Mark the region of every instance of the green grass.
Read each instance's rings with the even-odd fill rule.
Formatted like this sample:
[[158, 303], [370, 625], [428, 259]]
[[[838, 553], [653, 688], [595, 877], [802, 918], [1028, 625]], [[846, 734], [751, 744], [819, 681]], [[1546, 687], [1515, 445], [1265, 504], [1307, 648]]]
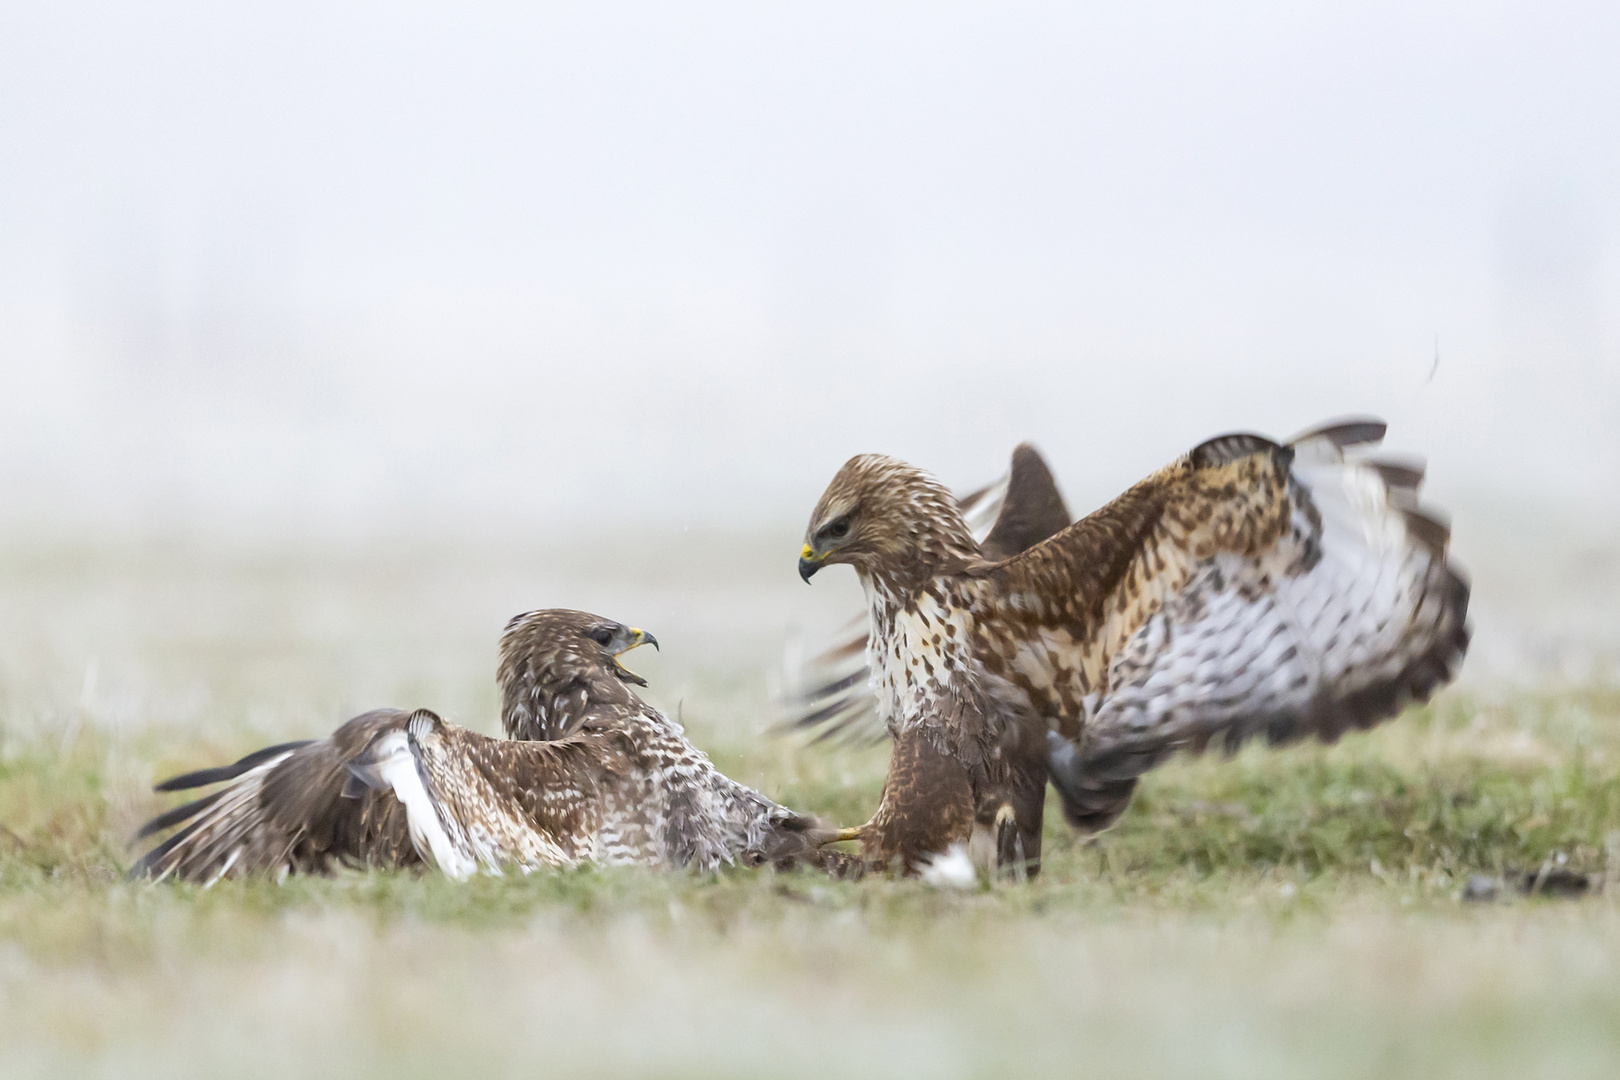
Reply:
[[[709, 878], [634, 870], [584, 870], [454, 884], [432, 876], [386, 873], [197, 887], [124, 883], [133, 829], [173, 799], [152, 794], [152, 781], [284, 739], [319, 735], [368, 706], [428, 706], [457, 721], [493, 731], [495, 638], [508, 615], [530, 606], [579, 605], [655, 630], [666, 651], [635, 658], [654, 702], [681, 715], [722, 768], [790, 804], [853, 825], [875, 805], [885, 753], [803, 750], [764, 738], [764, 677], [790, 618], [836, 625], [859, 598], [849, 579], [805, 589], [792, 572], [793, 530], [769, 542], [684, 534], [544, 552], [513, 540], [507, 547], [332, 545], [244, 552], [204, 543], [0, 546], [0, 1076], [607, 1076], [1337, 1078], [1615, 1077], [1620, 1074], [1620, 884], [1603, 895], [1460, 903], [1467, 875], [1555, 864], [1614, 877], [1607, 846], [1620, 830], [1620, 692], [1600, 680], [1523, 694], [1461, 690], [1343, 743], [1171, 762], [1150, 776], [1116, 829], [1087, 843], [1049, 814], [1043, 875], [1034, 883], [959, 894], [900, 880], [839, 881], [740, 870]], [[1468, 672], [1485, 679], [1511, 641], [1559, 645], [1577, 634], [1601, 657], [1611, 603], [1585, 562], [1567, 573], [1581, 595], [1545, 611], [1503, 611], [1526, 572], [1575, 565], [1521, 558], [1475, 565], [1481, 627]]]
[[[1459, 694], [1334, 747], [1250, 748], [1231, 759], [1176, 760], [1152, 775], [1117, 829], [1086, 842], [1049, 814], [1045, 870], [1035, 883], [958, 894], [889, 879], [838, 883], [807, 873], [736, 871], [710, 878], [634, 870], [582, 870], [458, 884], [405, 872], [158, 888], [122, 882], [130, 825], [164, 804], [134, 780], [219, 760], [255, 745], [151, 731], [128, 740], [86, 729], [72, 741], [12, 737], [0, 762], [0, 1061], [41, 1074], [523, 1073], [541, 1066], [601, 1075], [887, 1074], [969, 1076], [1086, 1073], [1113, 1076], [1609, 1076], [1620, 1063], [1620, 913], [1609, 896], [1462, 905], [1457, 896], [1468, 874], [1537, 867], [1551, 860], [1601, 876], [1620, 821], [1620, 693], [1594, 690], [1483, 703]], [[754, 744], [717, 761], [791, 804], [854, 823], [875, 803], [884, 755]]]

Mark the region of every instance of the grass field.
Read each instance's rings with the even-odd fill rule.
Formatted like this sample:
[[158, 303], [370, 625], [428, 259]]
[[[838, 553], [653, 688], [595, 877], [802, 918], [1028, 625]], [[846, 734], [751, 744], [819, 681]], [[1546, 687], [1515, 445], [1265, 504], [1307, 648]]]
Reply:
[[[659, 562], [579, 543], [574, 557], [469, 544], [434, 548], [323, 547], [321, 554], [167, 543], [116, 546], [12, 545], [0, 566], [0, 1076], [495, 1075], [1301, 1077], [1614, 1077], [1620, 1071], [1620, 692], [1608, 678], [1545, 679], [1529, 690], [1473, 680], [1374, 732], [1331, 747], [1249, 748], [1232, 760], [1178, 760], [1154, 773], [1117, 829], [1084, 844], [1050, 814], [1044, 874], [1035, 883], [960, 894], [894, 881], [832, 882], [807, 874], [736, 871], [712, 879], [632, 870], [582, 871], [467, 883], [390, 873], [196, 887], [123, 883], [133, 826], [168, 803], [148, 790], [154, 779], [284, 738], [317, 735], [372, 704], [426, 705], [494, 731], [493, 643], [506, 617], [525, 606], [580, 605], [654, 629], [666, 651], [637, 660], [656, 702], [680, 713], [723, 768], [791, 804], [854, 824], [875, 804], [884, 752], [807, 749], [764, 737], [765, 675], [791, 610], [812, 626], [841, 614], [853, 590], [786, 585], [774, 544], [686, 536], [659, 544]], [[1466, 879], [1548, 868], [1592, 874], [1590, 894], [1461, 902]], [[719, 562], [727, 576], [694, 582], [667, 568]]]

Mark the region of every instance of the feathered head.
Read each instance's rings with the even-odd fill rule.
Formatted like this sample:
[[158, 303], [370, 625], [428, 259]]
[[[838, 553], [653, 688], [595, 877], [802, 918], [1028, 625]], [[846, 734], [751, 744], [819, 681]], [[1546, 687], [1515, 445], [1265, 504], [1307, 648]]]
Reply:
[[951, 492], [926, 472], [887, 456], [870, 454], [852, 457], [838, 472], [814, 508], [798, 563], [801, 575], [806, 581], [825, 564], [850, 563], [862, 577], [896, 592], [911, 589], [947, 567], [980, 559], [981, 554]]
[[586, 612], [563, 609], [544, 609], [518, 615], [509, 622], [501, 640], [499, 678], [503, 693], [503, 725], [511, 738], [558, 738], [594, 704], [628, 704], [637, 700], [629, 685], [646, 686], [646, 681], [622, 665], [620, 655], [645, 643], [658, 647], [656, 637], [642, 630]]

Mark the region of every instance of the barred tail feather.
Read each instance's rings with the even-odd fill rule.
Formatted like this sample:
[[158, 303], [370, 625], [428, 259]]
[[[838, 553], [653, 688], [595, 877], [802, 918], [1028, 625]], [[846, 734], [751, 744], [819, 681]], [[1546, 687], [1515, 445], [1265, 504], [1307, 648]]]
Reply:
[[[270, 819], [261, 797], [265, 776], [293, 756], [303, 743], [268, 757], [258, 755], [256, 764], [234, 774], [228, 787], [155, 817], [137, 833], [137, 840], [187, 820], [191, 823], [144, 855], [128, 872], [129, 879], [149, 878], [158, 882], [172, 875], [180, 879], [211, 885], [230, 871], [267, 868], [283, 858], [292, 839]], [[198, 785], [169, 782], [158, 790], [172, 790]]]
[[391, 795], [372, 792], [357, 783], [351, 787], [345, 765], [378, 731], [402, 725], [409, 715], [395, 710], [377, 710], [351, 719], [326, 740], [284, 743], [257, 751], [228, 766], [194, 771], [162, 782], [157, 791], [185, 790], [222, 782], [224, 787], [153, 817], [135, 834], [136, 841], [181, 825], [180, 830], [143, 855], [129, 871], [130, 878], [178, 879], [211, 884], [223, 876], [256, 873], [327, 872], [337, 864], [406, 865], [419, 861], [407, 835], [405, 814]]

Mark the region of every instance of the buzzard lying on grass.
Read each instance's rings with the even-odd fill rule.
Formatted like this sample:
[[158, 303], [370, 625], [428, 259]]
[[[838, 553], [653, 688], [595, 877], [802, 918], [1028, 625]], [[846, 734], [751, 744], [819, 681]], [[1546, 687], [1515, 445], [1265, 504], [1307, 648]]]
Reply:
[[1283, 445], [1253, 434], [1226, 435], [1204, 443], [1093, 514], [1013, 554], [978, 544], [949, 492], [924, 472], [888, 457], [855, 456], [838, 472], [811, 515], [799, 566], [806, 581], [825, 564], [853, 565], [868, 595], [870, 683], [895, 746], [878, 811], [856, 834], [870, 862], [913, 869], [964, 842], [981, 865], [1036, 871], [1046, 780], [1058, 789], [1067, 819], [1080, 830], [1104, 829], [1124, 811], [1139, 775], [1178, 750], [1231, 749], [1254, 734], [1278, 744], [1310, 736], [1331, 741], [1348, 729], [1369, 727], [1451, 680], [1466, 648], [1468, 585], [1447, 559], [1448, 530], [1416, 504], [1421, 468], [1366, 459], [1360, 449], [1382, 441], [1384, 424], [1359, 420], [1322, 427]]
[[447, 723], [429, 711], [379, 710], [354, 718], [325, 740], [281, 744], [252, 753], [233, 765], [181, 775], [157, 786], [167, 792], [224, 783], [220, 790], [156, 817], [138, 832], [138, 839], [182, 823], [187, 826], [139, 859], [129, 876], [212, 882], [228, 874], [326, 872], [338, 865], [402, 865], [425, 860], [456, 879], [501, 868], [636, 863], [714, 869], [726, 862], [785, 864], [801, 857], [814, 861], [821, 839], [814, 822], [725, 777], [687, 739], [681, 726], [641, 700], [632, 687], [646, 682], [623, 667], [617, 656], [654, 638], [643, 632], [581, 611], [547, 610], [521, 615], [510, 622], [501, 642], [504, 741]]

